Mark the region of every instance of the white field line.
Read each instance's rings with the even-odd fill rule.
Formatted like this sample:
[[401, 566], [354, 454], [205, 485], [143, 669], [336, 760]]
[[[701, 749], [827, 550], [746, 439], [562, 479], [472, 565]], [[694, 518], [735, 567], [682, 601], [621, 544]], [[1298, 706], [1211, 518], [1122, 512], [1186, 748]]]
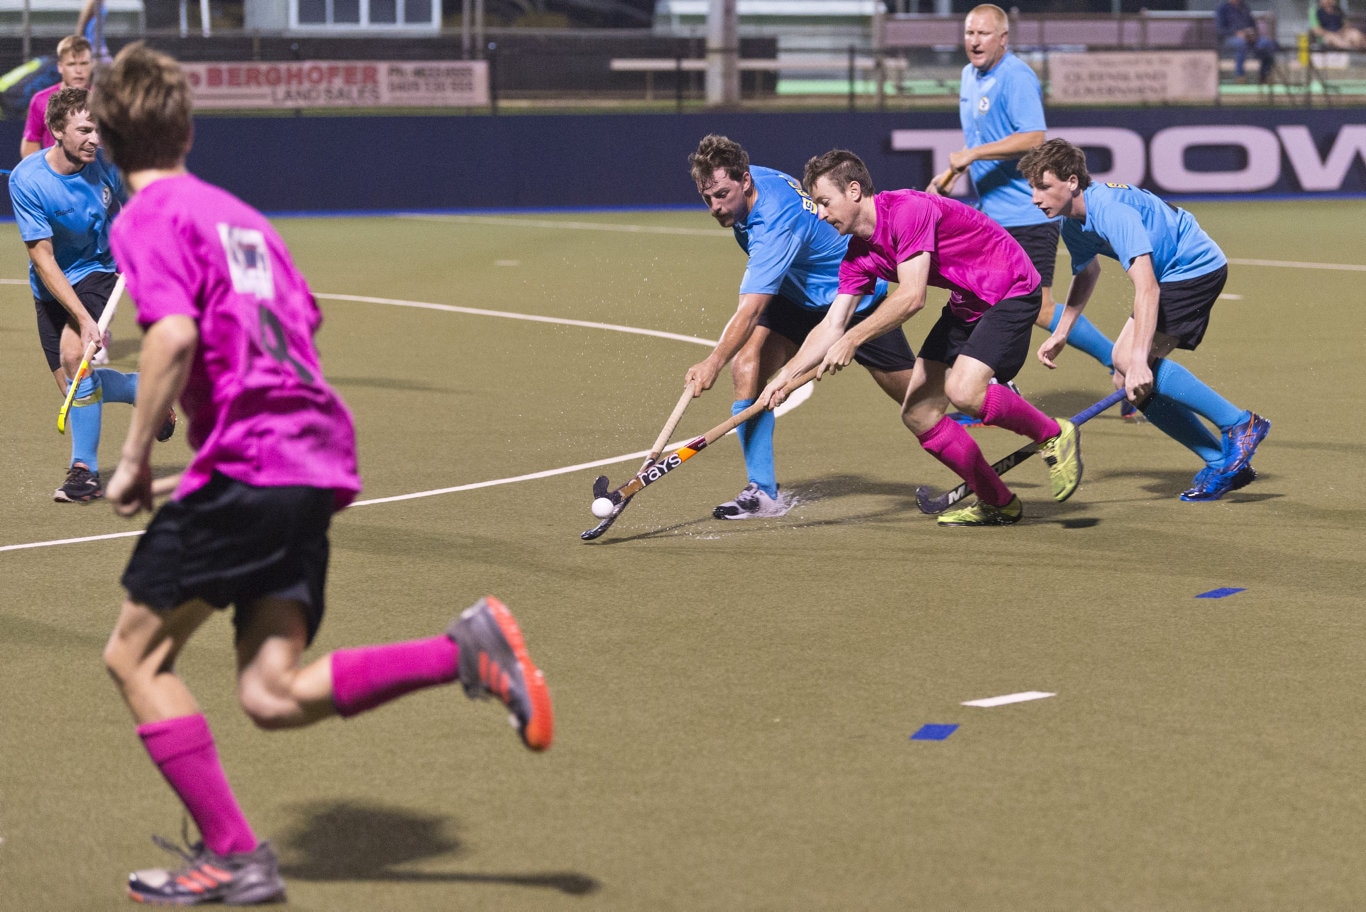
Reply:
[[729, 231], [719, 228], [692, 228], [661, 226], [651, 226], [559, 220], [497, 215], [452, 215], [414, 213], [410, 214], [400, 214], [396, 217], [417, 220], [486, 224], [499, 226], [520, 227], [556, 230], [568, 229], [625, 233], [709, 237], [733, 240], [733, 236]]
[[1017, 703], [1049, 698], [1055, 696], [1055, 693], [1035, 691], [1028, 691], [963, 702], [961, 705], [977, 707], [995, 707]]
[[1229, 264], [1235, 265], [1316, 270], [1354, 271], [1366, 272], [1366, 265], [1356, 264], [1343, 264], [1308, 262], [1268, 260], [1264, 259], [1249, 259], [1229, 258]]
[[[446, 312], [576, 326], [586, 328], [642, 335], [711, 347], [715, 341], [690, 336], [619, 325], [411, 301], [362, 296], [319, 293], [314, 296], [322, 299], [418, 308]], [[649, 451], [642, 451], [520, 475], [386, 497], [358, 500], [351, 506], [358, 507], [397, 502], [530, 481], [643, 458]], [[37, 548], [79, 544], [140, 536], [142, 530], [57, 540], [0, 545], [0, 553]], [[813, 384], [808, 384], [791, 395], [774, 413], [781, 417], [811, 397]], [[688, 437], [670, 444], [668, 449], [673, 449], [696, 438]], [[0, 280], [0, 283], [25, 284], [11, 280]]]

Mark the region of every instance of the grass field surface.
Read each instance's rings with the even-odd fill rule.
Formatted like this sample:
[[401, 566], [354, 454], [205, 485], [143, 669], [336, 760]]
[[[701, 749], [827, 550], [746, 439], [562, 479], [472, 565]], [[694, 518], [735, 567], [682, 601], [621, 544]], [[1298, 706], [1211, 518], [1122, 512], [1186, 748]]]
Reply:
[[[777, 425], [779, 478], [800, 503], [781, 520], [723, 523], [709, 514], [746, 481], [733, 435], [641, 493], [606, 536], [585, 544], [592, 477], [629, 478], [680, 394], [685, 368], [703, 357], [733, 311], [744, 255], [704, 212], [280, 220], [279, 225], [327, 315], [319, 340], [325, 371], [356, 413], [365, 492], [333, 525], [328, 615], [310, 657], [344, 646], [433, 635], [483, 593], [497, 593], [516, 612], [557, 703], [557, 744], [543, 757], [525, 752], [495, 706], [468, 703], [456, 687], [424, 691], [357, 718], [274, 735], [255, 731], [235, 705], [228, 618], [207, 623], [179, 663], [215, 731], [226, 769], [255, 830], [275, 843], [298, 910], [1144, 910], [1355, 909], [1366, 892], [1361, 604], [1364, 428], [1358, 417], [1365, 252], [1360, 202], [1191, 204], [1231, 260], [1231, 277], [1202, 348], [1178, 359], [1232, 400], [1273, 420], [1254, 484], [1211, 505], [1177, 500], [1200, 465], [1152, 427], [1105, 414], [1083, 427], [1084, 484], [1068, 503], [1055, 504], [1037, 459], [1011, 472], [1026, 518], [1010, 529], [942, 529], [914, 508], [914, 486], [956, 484], [900, 424], [894, 407], [858, 369], [825, 380]], [[13, 225], [0, 225], [0, 580], [0, 910], [121, 910], [127, 871], [171, 862], [148, 839], [179, 834], [183, 812], [145, 755], [99, 656], [122, 597], [118, 579], [139, 528], [108, 509], [52, 504], [70, 450], [54, 428], [60, 399], [38, 351], [22, 245]], [[1017, 381], [1050, 414], [1071, 415], [1108, 392], [1105, 371], [1072, 349], [1053, 373], [1032, 360]], [[1131, 286], [1109, 260], [1088, 316], [1113, 335], [1127, 316]], [[687, 411], [674, 439], [698, 434], [729, 416], [729, 375]], [[114, 366], [135, 369], [138, 334], [128, 299], [115, 321]], [[129, 411], [107, 406], [101, 465], [112, 470]], [[173, 473], [189, 457], [183, 431], [154, 453], [158, 473]], [[996, 428], [973, 430], [990, 459], [1021, 443]], [[983, 707], [964, 703], [1028, 692], [1053, 696]], [[912, 738], [926, 726], [958, 726], [943, 740]], [[907, 326], [916, 346], [932, 320], [924, 313]]]

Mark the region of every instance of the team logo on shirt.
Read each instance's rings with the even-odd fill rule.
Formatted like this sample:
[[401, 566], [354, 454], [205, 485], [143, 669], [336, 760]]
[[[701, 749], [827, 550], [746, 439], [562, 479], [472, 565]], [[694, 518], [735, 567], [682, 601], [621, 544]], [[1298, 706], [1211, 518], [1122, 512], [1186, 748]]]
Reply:
[[979, 114], [985, 114], [990, 110], [991, 104], [991, 99], [984, 95], [979, 98], [977, 106]]
[[102, 186], [101, 202], [103, 207], [108, 209], [113, 200], [113, 193], [112, 188], [107, 185]]
[[260, 230], [236, 227], [219, 222], [217, 229], [226, 254], [234, 290], [242, 294], [248, 294], [260, 299], [274, 299], [274, 289], [269, 250], [263, 234]]

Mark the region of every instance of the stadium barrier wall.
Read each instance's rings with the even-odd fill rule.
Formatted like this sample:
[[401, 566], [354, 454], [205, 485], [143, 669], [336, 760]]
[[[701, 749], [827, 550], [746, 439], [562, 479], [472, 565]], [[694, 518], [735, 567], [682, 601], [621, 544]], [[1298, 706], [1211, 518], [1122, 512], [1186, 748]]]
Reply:
[[[756, 162], [799, 174], [808, 157], [836, 147], [852, 149], [865, 159], [879, 188], [923, 187], [961, 140], [956, 114], [948, 113], [707, 113], [615, 115], [199, 117], [189, 167], [203, 178], [223, 186], [267, 213], [644, 208], [698, 205], [685, 160], [702, 135], [718, 131], [743, 142]], [[1166, 195], [1211, 196], [1366, 195], [1366, 111], [1356, 109], [1161, 108], [1052, 111], [1052, 133], [1085, 145], [1096, 178], [1140, 185]], [[18, 149], [20, 124], [1, 121], [0, 148]], [[0, 214], [12, 218], [7, 192], [0, 191]]]

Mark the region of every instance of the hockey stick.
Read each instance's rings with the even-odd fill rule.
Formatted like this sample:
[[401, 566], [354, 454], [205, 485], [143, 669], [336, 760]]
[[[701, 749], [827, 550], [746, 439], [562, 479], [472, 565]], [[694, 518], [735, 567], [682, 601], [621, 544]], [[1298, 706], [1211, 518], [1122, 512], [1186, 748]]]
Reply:
[[[72, 406], [78, 385], [91, 372], [90, 363], [100, 344], [93, 340], [86, 347], [77, 373], [68, 386], [66, 397], [57, 417], [57, 428], [60, 433], [64, 433], [68, 414]], [[97, 325], [102, 340], [125, 288], [125, 277], [120, 273], [102, 312]]]
[[[647, 470], [657, 460], [675, 429], [688, 405], [694, 397], [692, 386], [687, 386], [637, 473]], [[629, 497], [614, 503], [613, 511], [596, 526], [581, 533], [581, 538], [586, 541], [590, 541], [602, 535], [615, 521], [629, 501]], [[593, 483], [593, 495], [595, 500], [608, 495], [609, 483], [607, 476], [598, 476]]]
[[[964, 483], [951, 490], [936, 496], [928, 485], [922, 485], [916, 488], [917, 505], [924, 514], [941, 514], [968, 494], [968, 485]], [[1116, 390], [1103, 399], [1081, 411], [1070, 419], [1073, 424], [1078, 426], [1103, 412], [1124, 398], [1125, 390]], [[1002, 475], [1037, 452], [1041, 445], [1032, 442], [996, 462], [991, 467], [998, 475]]]
[[[764, 411], [766, 407], [762, 402], [757, 402], [656, 462], [644, 468], [629, 481], [613, 491], [609, 491], [605, 476], [598, 479], [594, 489], [595, 497], [606, 497], [619, 506], [647, 486], [655, 482], [740, 425]], [[820, 368], [815, 366], [784, 387], [789, 394], [817, 377]], [[584, 532], [582, 537], [588, 540], [588, 533]]]

